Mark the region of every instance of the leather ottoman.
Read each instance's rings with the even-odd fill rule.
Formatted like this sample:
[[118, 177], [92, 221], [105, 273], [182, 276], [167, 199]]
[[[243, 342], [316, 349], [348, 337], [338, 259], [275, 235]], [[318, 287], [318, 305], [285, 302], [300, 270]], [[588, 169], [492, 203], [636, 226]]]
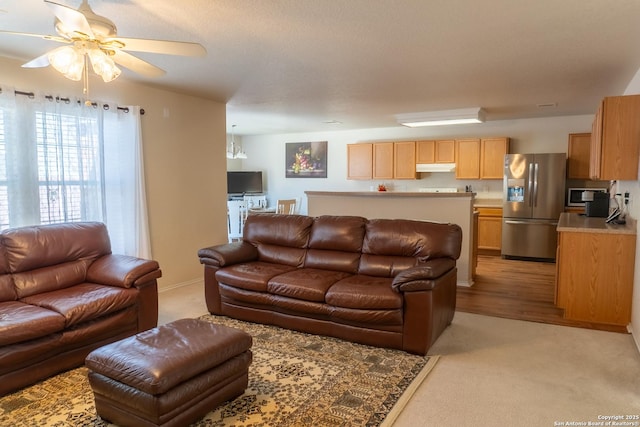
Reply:
[[252, 360], [252, 337], [243, 331], [195, 319], [181, 319], [94, 350], [87, 357], [85, 363], [89, 370], [89, 381], [94, 393], [96, 409], [99, 417], [122, 426], [185, 426], [198, 420], [221, 403], [241, 395], [248, 385], [248, 369]]

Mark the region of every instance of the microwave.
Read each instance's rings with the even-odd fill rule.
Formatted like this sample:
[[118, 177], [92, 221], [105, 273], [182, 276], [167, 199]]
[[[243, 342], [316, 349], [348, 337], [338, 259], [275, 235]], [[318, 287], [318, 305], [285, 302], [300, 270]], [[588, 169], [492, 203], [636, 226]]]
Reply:
[[582, 193], [586, 191], [597, 192], [607, 192], [607, 188], [569, 188], [567, 194], [567, 206], [580, 207], [585, 207], [585, 202], [583, 199]]

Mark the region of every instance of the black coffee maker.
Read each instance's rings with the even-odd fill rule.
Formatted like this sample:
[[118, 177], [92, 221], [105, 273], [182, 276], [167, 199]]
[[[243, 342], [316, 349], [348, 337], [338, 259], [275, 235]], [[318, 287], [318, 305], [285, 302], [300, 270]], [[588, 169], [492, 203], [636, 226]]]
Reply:
[[609, 193], [601, 192], [584, 192], [589, 194], [585, 197], [583, 194], [583, 200], [585, 200], [585, 215], [588, 217], [602, 217], [606, 218], [609, 214]]

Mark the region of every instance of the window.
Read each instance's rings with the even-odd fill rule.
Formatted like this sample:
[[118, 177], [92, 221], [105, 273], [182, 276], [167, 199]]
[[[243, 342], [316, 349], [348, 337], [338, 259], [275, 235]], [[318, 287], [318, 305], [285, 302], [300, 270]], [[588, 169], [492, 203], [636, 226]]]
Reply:
[[103, 221], [109, 230], [113, 252], [150, 258], [140, 138], [139, 108], [133, 106], [128, 113], [102, 106], [87, 107], [83, 104], [48, 97], [40, 100], [18, 95], [9, 97], [4, 90], [0, 95], [0, 229], [29, 225], [84, 221]]

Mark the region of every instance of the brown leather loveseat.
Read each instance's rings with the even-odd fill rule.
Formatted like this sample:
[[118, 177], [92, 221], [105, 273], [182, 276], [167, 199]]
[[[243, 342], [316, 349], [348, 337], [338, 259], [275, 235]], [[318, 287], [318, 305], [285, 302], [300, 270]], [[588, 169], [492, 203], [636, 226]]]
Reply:
[[315, 334], [326, 335], [374, 346], [393, 348], [424, 355], [453, 318], [456, 300], [456, 263], [461, 251], [462, 230], [458, 225], [406, 220], [368, 219], [351, 216], [329, 216], [311, 217], [298, 215], [256, 214], [248, 217], [245, 224], [243, 241], [200, 249], [198, 255], [204, 267], [206, 305], [210, 312], [249, 321], [270, 324]]
[[162, 275], [157, 262], [127, 256], [111, 254], [110, 240], [104, 223], [84, 222], [7, 229], [0, 234], [0, 396], [62, 371], [82, 365], [87, 354], [95, 348], [157, 326], [158, 311], [157, 279]]

